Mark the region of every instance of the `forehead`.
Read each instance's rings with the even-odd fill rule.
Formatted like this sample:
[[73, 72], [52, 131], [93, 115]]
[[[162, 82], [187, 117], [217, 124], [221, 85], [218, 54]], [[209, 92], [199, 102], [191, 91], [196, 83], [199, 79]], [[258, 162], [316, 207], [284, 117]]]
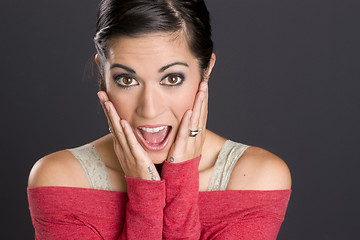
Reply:
[[158, 64], [162, 66], [170, 62], [179, 61], [184, 61], [190, 64], [198, 64], [197, 60], [193, 55], [188, 46], [186, 39], [183, 34], [154, 33], [132, 38], [134, 37], [127, 37], [121, 36], [110, 39], [108, 43], [108, 48], [107, 61], [111, 63], [119, 62], [126, 63], [131, 65], [136, 64], [141, 64], [150, 63], [154, 65]]

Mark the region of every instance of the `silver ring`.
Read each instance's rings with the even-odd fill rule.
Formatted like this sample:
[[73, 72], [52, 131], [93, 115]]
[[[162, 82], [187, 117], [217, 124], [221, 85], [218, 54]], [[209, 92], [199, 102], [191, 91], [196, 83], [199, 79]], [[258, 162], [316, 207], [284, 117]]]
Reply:
[[198, 135], [202, 130], [200, 127], [198, 130], [189, 130], [189, 135], [190, 137], [194, 137]]
[[112, 133], [111, 127], [109, 127], [109, 132]]

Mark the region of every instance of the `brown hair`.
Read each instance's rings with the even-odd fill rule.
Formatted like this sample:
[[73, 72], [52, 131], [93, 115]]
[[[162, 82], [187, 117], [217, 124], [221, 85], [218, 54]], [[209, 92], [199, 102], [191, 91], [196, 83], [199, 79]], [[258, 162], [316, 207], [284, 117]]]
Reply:
[[100, 90], [105, 90], [105, 85], [103, 77], [103, 62], [105, 61], [107, 52], [107, 42], [110, 38], [118, 36], [137, 37], [146, 34], [157, 32], [167, 32], [171, 33], [180, 32], [184, 32], [191, 51], [198, 60], [203, 74], [207, 68], [210, 61], [213, 50], [213, 43], [211, 37], [211, 29], [209, 13], [203, 0], [104, 0], [100, 2], [97, 14], [97, 18], [96, 33], [94, 38], [95, 46], [97, 51], [100, 69], [99, 84]]

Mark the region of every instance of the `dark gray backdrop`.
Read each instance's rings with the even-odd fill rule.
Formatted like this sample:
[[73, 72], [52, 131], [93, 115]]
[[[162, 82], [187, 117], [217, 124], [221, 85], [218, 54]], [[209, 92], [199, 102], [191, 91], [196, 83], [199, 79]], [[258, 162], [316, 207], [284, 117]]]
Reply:
[[[357, 239], [359, 224], [359, 189], [358, 162], [360, 110], [359, 81], [360, 32], [359, 1], [343, 0], [303, 0], [299, 1], [277, 0], [242, 0], [222, 1], [208, 0], [208, 5], [212, 18], [217, 58], [216, 66], [210, 82], [210, 95], [208, 128], [230, 139], [270, 150], [284, 159], [291, 169], [293, 180], [293, 191], [286, 217], [278, 239]], [[91, 64], [94, 52], [92, 37], [94, 32], [95, 12], [98, 1], [92, 0], [81, 1], [10, 0], [1, 2], [0, 17], [1, 45], [1, 148], [2, 158], [1, 191], [1, 239], [33, 239], [33, 231], [28, 210], [26, 191], [28, 173], [36, 160], [45, 155], [58, 150], [82, 145], [107, 133], [107, 125], [96, 96], [97, 86], [95, 78], [91, 73]]]

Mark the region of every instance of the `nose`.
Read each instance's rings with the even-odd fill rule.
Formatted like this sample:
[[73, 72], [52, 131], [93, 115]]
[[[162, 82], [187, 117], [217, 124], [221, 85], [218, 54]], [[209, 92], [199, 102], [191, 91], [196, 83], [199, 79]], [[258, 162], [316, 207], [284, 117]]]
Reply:
[[136, 113], [140, 116], [147, 119], [153, 119], [159, 116], [165, 109], [165, 103], [160, 92], [155, 89], [154, 87], [150, 86], [145, 86], [142, 92], [139, 97], [138, 105], [136, 109]]

